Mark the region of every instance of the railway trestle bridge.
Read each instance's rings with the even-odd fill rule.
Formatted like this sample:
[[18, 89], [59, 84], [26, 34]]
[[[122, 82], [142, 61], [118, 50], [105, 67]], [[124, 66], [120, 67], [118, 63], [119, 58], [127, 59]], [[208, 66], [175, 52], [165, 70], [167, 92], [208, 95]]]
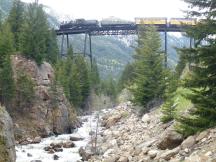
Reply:
[[[93, 58], [92, 53], [92, 36], [107, 35], [137, 35], [141, 26], [145, 26], [152, 25], [156, 26], [158, 31], [164, 33], [164, 40], [165, 66], [167, 66], [167, 33], [170, 32], [185, 32], [185, 31], [187, 27], [196, 25], [196, 19], [180, 18], [172, 18], [168, 20], [167, 18], [135, 18], [135, 22], [124, 21], [114, 20], [115, 21], [108, 20], [104, 20], [100, 21], [94, 20], [76, 19], [75, 21], [71, 21], [66, 23], [62, 23], [59, 28], [56, 32], [57, 36], [62, 36], [61, 43], [61, 47], [60, 52], [61, 56], [64, 56], [64, 47], [65, 37], [66, 39], [66, 45], [68, 49], [70, 45], [69, 38], [70, 35], [80, 34], [84, 34], [85, 35], [83, 51], [84, 56], [89, 56], [91, 63]], [[192, 47], [192, 40], [190, 37], [190, 47]], [[87, 45], [89, 45], [89, 50], [87, 53]]]

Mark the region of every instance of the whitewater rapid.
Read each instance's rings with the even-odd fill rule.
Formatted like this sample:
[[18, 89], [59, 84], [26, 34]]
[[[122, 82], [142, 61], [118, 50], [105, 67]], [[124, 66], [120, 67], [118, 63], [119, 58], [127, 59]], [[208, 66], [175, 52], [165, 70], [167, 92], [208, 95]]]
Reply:
[[[85, 147], [90, 140], [91, 138], [92, 137], [88, 134], [92, 131], [95, 131], [97, 123], [97, 116], [95, 112], [93, 115], [85, 116], [81, 118], [84, 120], [82, 127], [78, 128], [77, 132], [76, 132], [72, 134], [68, 134], [60, 135], [56, 137], [54, 136], [42, 139], [41, 143], [37, 144], [21, 145], [16, 146], [16, 152], [17, 158], [16, 162], [31, 162], [36, 160], [40, 160], [43, 162], [76, 162], [81, 159], [80, 155], [79, 155], [78, 151], [80, 147]], [[52, 143], [57, 143], [69, 141], [70, 136], [75, 137], [81, 137], [85, 139], [81, 141], [74, 141], [76, 147], [72, 148], [63, 148], [63, 152], [56, 152], [53, 154], [48, 154], [45, 150], [44, 152], [44, 147], [48, 146]], [[54, 160], [53, 156], [55, 155], [59, 156], [59, 160]], [[30, 155], [31, 157], [27, 156]]]

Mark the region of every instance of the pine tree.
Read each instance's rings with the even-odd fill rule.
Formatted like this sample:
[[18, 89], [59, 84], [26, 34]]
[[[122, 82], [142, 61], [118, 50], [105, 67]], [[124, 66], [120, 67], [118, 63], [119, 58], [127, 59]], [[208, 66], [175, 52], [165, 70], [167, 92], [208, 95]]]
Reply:
[[2, 27], [0, 31], [0, 69], [3, 65], [6, 57], [7, 58], [8, 58], [7, 56], [11, 55], [14, 50], [13, 45], [13, 35], [10, 30], [10, 27], [8, 23], [4, 23], [2, 26]]
[[14, 47], [16, 51], [22, 50], [20, 49], [21, 47], [21, 37], [22, 29], [24, 22], [24, 10], [25, 10], [23, 2], [19, 1], [21, 0], [16, 0], [13, 2], [13, 6], [11, 10], [10, 11], [9, 15], [7, 19], [7, 21], [10, 25], [11, 26], [11, 30], [14, 36]]
[[36, 64], [41, 64], [46, 57], [47, 53], [47, 44], [49, 29], [46, 13], [43, 10], [43, 6], [36, 3], [31, 3], [33, 4], [29, 4], [26, 14], [25, 19], [25, 23], [23, 28], [22, 39], [22, 45], [23, 53], [28, 57], [33, 59], [38, 63]]
[[13, 78], [13, 73], [11, 65], [10, 56], [6, 56], [4, 59], [2, 66], [2, 69], [0, 69], [0, 101], [7, 107], [8, 107], [13, 98], [15, 94], [15, 84]]
[[76, 65], [78, 72], [78, 77], [80, 85], [81, 90], [82, 102], [84, 103], [90, 92], [90, 80], [88, 71], [87, 62], [86, 64], [85, 60], [83, 56], [76, 56], [74, 60], [74, 62]]
[[165, 102], [164, 103], [161, 108], [161, 113], [162, 111], [163, 115], [161, 118], [161, 121], [165, 123], [166, 123], [174, 119], [176, 111], [175, 107], [176, 109], [177, 104], [174, 97], [175, 97], [177, 88], [178, 88], [178, 76], [176, 72], [168, 71], [167, 72], [166, 85], [164, 97]]
[[134, 76], [135, 78], [134, 73], [135, 72], [134, 65], [132, 63], [128, 63], [125, 67], [120, 78], [118, 82], [118, 90], [120, 91], [124, 88], [130, 85], [130, 83], [132, 83]]
[[[215, 21], [216, 16], [215, 12], [216, 6], [215, 0], [184, 0], [188, 2], [192, 9], [188, 12], [190, 16], [198, 17], [203, 18], [197, 25], [193, 27], [188, 31], [188, 35], [196, 39], [196, 44], [195, 48], [183, 50], [183, 52], [187, 54], [187, 59], [193, 61], [192, 72], [191, 76], [186, 81], [185, 86], [192, 89], [193, 93], [187, 96], [191, 100], [194, 105], [194, 109], [190, 109], [190, 116], [186, 117], [182, 116], [178, 119], [181, 123], [178, 129], [181, 132], [186, 136], [193, 134], [204, 129], [212, 127], [216, 125], [216, 100], [215, 102], [216, 94], [216, 75], [215, 71], [216, 65], [216, 40], [214, 36], [216, 32], [215, 24], [216, 20]], [[198, 7], [201, 10], [197, 10]]]
[[47, 43], [46, 60], [51, 63], [54, 64], [56, 63], [58, 59], [59, 51], [57, 41], [57, 37], [54, 29], [53, 29], [47, 34], [49, 34], [48, 37]]
[[100, 81], [100, 77], [97, 64], [96, 60], [94, 57], [92, 64], [92, 66], [89, 73], [90, 73], [91, 86], [95, 87], [99, 85]]
[[149, 106], [148, 107], [149, 102], [155, 99], [160, 99], [163, 97], [165, 86], [165, 79], [164, 66], [162, 54], [160, 51], [161, 42], [159, 34], [156, 31], [155, 27], [147, 27], [140, 29], [139, 34], [138, 42], [138, 46], [135, 50], [136, 52], [134, 56], [135, 60], [135, 75], [134, 84], [131, 90], [134, 96], [134, 101], [135, 103], [143, 106], [143, 108], [140, 113], [142, 113], [148, 110]]

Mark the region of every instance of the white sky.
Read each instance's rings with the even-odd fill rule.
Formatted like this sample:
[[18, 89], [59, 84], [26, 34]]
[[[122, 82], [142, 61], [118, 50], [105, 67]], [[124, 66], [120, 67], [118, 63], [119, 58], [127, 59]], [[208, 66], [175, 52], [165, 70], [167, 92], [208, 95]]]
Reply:
[[[135, 17], [169, 17], [167, 18], [174, 17], [183, 17], [186, 15], [181, 11], [187, 9], [187, 4], [184, 3], [183, 0], [39, 0], [39, 2], [50, 7], [55, 10], [58, 14], [65, 15], [69, 17], [74, 19], [79, 18], [92, 19], [96, 19], [100, 20], [103, 18], [107, 18], [112, 16], [127, 20], [134, 20]], [[21, 0], [27, 2], [34, 2], [34, 0]]]

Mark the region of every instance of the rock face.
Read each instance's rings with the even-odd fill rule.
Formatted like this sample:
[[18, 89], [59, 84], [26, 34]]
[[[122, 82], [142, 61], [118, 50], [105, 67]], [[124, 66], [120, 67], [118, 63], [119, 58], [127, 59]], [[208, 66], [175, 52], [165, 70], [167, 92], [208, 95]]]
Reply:
[[77, 122], [75, 109], [70, 105], [68, 101], [64, 95], [63, 90], [59, 87], [57, 87], [57, 93], [55, 97], [57, 103], [54, 107], [51, 100], [51, 89], [52, 83], [54, 79], [54, 71], [50, 64], [45, 62], [39, 66], [33, 61], [26, 59], [19, 55], [17, 55], [12, 57], [12, 65], [14, 73], [15, 80], [20, 71], [31, 78], [34, 83], [35, 98], [32, 105], [28, 105], [30, 106], [26, 109], [21, 111], [25, 111], [21, 114], [17, 112], [10, 112], [11, 115], [15, 123], [15, 136], [18, 140], [20, 138], [41, 136], [45, 137], [53, 133], [58, 134], [70, 132], [72, 127], [73, 129]]
[[14, 136], [13, 125], [12, 120], [9, 115], [6, 111], [5, 109], [0, 106], [0, 162], [15, 162], [16, 158], [15, 149], [15, 141]]

